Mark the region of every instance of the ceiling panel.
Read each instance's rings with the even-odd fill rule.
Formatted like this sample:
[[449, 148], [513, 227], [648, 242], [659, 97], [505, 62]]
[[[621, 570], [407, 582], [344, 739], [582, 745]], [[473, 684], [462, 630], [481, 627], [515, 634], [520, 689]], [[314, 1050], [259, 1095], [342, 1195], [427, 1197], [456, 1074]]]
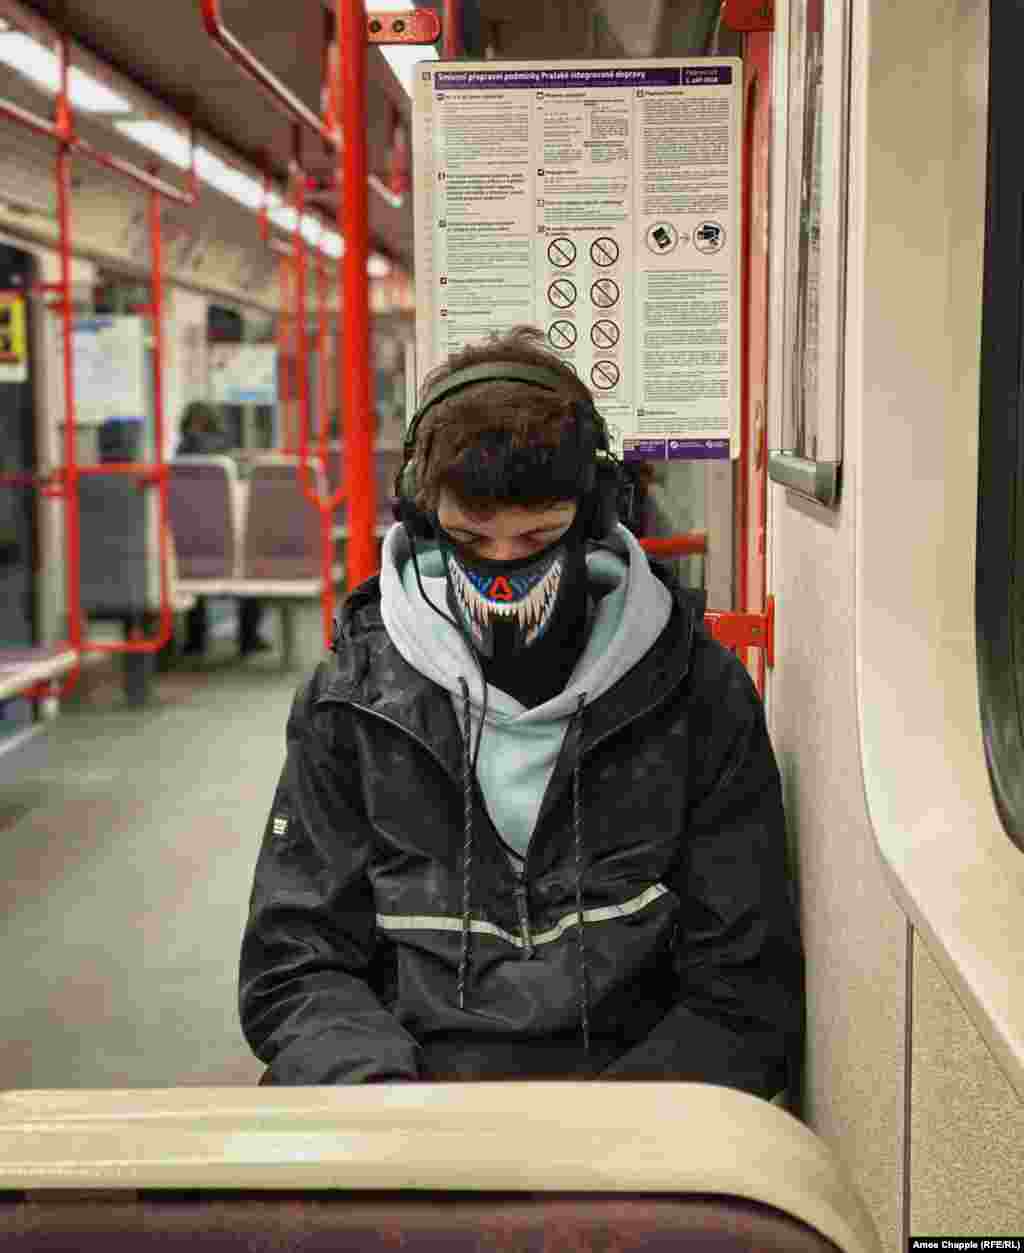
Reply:
[[[183, 117], [194, 117], [198, 128], [261, 169], [265, 157], [275, 175], [283, 181], [293, 152], [293, 127], [249, 78], [212, 43], [203, 26], [197, 0], [33, 0], [27, 6], [55, 25], [63, 18], [71, 37]], [[226, 25], [309, 108], [319, 114], [324, 31], [322, 6], [304, 0], [287, 6], [273, 0], [223, 0], [222, 13]], [[378, 48], [368, 48], [369, 168], [383, 178], [388, 173], [391, 103], [409, 114], [408, 98]], [[371, 230], [378, 247], [412, 264], [412, 224], [410, 211], [390, 209], [371, 193]], [[322, 144], [307, 134], [303, 142], [303, 159], [312, 173], [324, 172], [331, 164]]]

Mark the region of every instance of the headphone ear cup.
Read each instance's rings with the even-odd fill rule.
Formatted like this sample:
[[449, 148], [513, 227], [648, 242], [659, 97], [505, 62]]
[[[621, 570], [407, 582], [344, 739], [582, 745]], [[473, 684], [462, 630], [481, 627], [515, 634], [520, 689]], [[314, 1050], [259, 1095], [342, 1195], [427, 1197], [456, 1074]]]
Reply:
[[395, 520], [403, 524], [408, 532], [417, 538], [427, 540], [433, 539], [435, 535], [433, 524], [429, 516], [423, 513], [416, 504], [417, 481], [413, 464], [409, 461], [396, 476], [395, 489], [395, 497], [392, 510]]
[[613, 532], [619, 520], [619, 512], [618, 505], [621, 488], [618, 468], [612, 463], [598, 462], [595, 468], [595, 479], [594, 486], [589, 496], [588, 538], [597, 541], [603, 540]]

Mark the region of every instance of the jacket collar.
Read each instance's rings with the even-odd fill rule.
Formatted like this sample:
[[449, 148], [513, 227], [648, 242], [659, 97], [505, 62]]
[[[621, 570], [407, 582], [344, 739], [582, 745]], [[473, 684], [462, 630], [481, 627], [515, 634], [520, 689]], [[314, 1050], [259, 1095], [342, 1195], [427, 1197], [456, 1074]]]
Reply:
[[[456, 779], [461, 777], [461, 743], [450, 700], [437, 700], [437, 685], [409, 664], [390, 641], [381, 616], [379, 576], [375, 575], [354, 589], [344, 602], [335, 626], [334, 654], [318, 702], [351, 702], [395, 722], [435, 751]], [[581, 753], [668, 696], [687, 674], [695, 627], [702, 618], [707, 594], [683, 588], [669, 571], [654, 562], [652, 568], [674, 597], [670, 621], [651, 649], [621, 680], [585, 709]]]

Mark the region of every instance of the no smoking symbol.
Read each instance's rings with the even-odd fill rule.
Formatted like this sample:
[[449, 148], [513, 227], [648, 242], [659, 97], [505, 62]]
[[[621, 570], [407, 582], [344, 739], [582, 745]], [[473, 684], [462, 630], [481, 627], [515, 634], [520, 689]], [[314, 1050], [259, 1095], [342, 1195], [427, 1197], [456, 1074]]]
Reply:
[[595, 363], [591, 372], [591, 378], [594, 386], [602, 390], [607, 390], [615, 387], [620, 380], [620, 371], [618, 366], [615, 362], [602, 360]]
[[571, 266], [576, 258], [577, 252], [575, 244], [569, 239], [564, 237], [558, 237], [548, 245], [548, 257], [552, 264], [561, 268]]
[[556, 349], [565, 350], [571, 349], [575, 345], [578, 333], [575, 325], [571, 322], [564, 320], [558, 320], [551, 325], [548, 334], [549, 341]]
[[559, 279], [550, 284], [548, 291], [549, 302], [553, 305], [560, 308], [568, 308], [575, 303], [577, 296], [577, 290], [574, 284], [567, 279]]

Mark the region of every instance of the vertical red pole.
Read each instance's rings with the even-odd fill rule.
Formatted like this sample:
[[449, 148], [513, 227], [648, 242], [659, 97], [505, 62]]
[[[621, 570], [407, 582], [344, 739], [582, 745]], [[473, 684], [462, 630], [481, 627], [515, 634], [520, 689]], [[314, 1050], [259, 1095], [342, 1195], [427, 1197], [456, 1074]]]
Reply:
[[[162, 549], [169, 543], [169, 529], [164, 434], [165, 418], [163, 388], [163, 265], [162, 250], [161, 195], [153, 189], [150, 194], [151, 260], [152, 271], [151, 288], [154, 394], [154, 454], [152, 459], [158, 468], [158, 542]], [[160, 626], [156, 642], [161, 646], [169, 641], [173, 632], [173, 614], [171, 609], [168, 564], [168, 552], [164, 549], [158, 557], [160, 573]]]
[[[740, 446], [737, 470], [734, 515], [736, 565], [737, 569], [735, 611], [746, 613], [749, 607], [750, 492], [751, 422], [750, 407], [750, 310], [751, 288], [750, 280], [752, 239], [751, 235], [752, 205], [751, 198], [755, 77], [748, 69], [744, 85], [744, 127], [742, 147], [741, 184], [741, 274], [740, 397], [741, 417]], [[737, 652], [744, 664], [748, 663], [749, 651], [742, 646]]]
[[376, 512], [376, 478], [373, 465], [370, 414], [370, 349], [367, 269], [368, 247], [365, 11], [361, 0], [335, 0], [342, 129], [345, 140], [339, 156], [339, 232], [345, 243], [341, 273], [345, 312], [345, 332], [339, 355], [339, 397], [343, 397], [346, 449], [345, 465], [349, 523], [347, 586], [350, 590], [370, 577], [378, 567], [374, 531]]
[[329, 320], [327, 304], [328, 300], [328, 279], [326, 263], [322, 255], [316, 257], [316, 269], [318, 284], [318, 393], [320, 421], [319, 459], [326, 480], [329, 451], [328, 445], [330, 424], [327, 355]]
[[[79, 495], [76, 438], [76, 416], [73, 367], [73, 330], [70, 197], [70, 169], [73, 132], [68, 90], [69, 70], [68, 36], [62, 34], [60, 42], [60, 63], [61, 85], [56, 104], [56, 124], [61, 136], [56, 157], [56, 176], [60, 241], [61, 301], [64, 360], [64, 398], [65, 402], [63, 491], [65, 531], [65, 569], [69, 616], [69, 643], [77, 652], [82, 646]], [[67, 676], [62, 694], [66, 693], [78, 678], [78, 667]]]
[[461, 55], [462, 0], [445, 0], [444, 6], [443, 27], [442, 60], [457, 60]]
[[282, 256], [279, 261], [279, 281], [281, 297], [281, 307], [277, 328], [279, 431], [278, 448], [282, 453], [287, 454], [294, 452], [292, 421], [291, 351], [292, 347], [291, 320], [292, 316], [291, 305], [292, 283], [291, 258]]
[[302, 231], [305, 208], [305, 182], [301, 169], [297, 168], [294, 174], [296, 225], [293, 244], [296, 294], [295, 307], [296, 334], [295, 338], [297, 385], [299, 409], [299, 449], [300, 463], [303, 468], [303, 481], [306, 481], [305, 468], [308, 463], [310, 414], [307, 320], [307, 267], [306, 244]]

